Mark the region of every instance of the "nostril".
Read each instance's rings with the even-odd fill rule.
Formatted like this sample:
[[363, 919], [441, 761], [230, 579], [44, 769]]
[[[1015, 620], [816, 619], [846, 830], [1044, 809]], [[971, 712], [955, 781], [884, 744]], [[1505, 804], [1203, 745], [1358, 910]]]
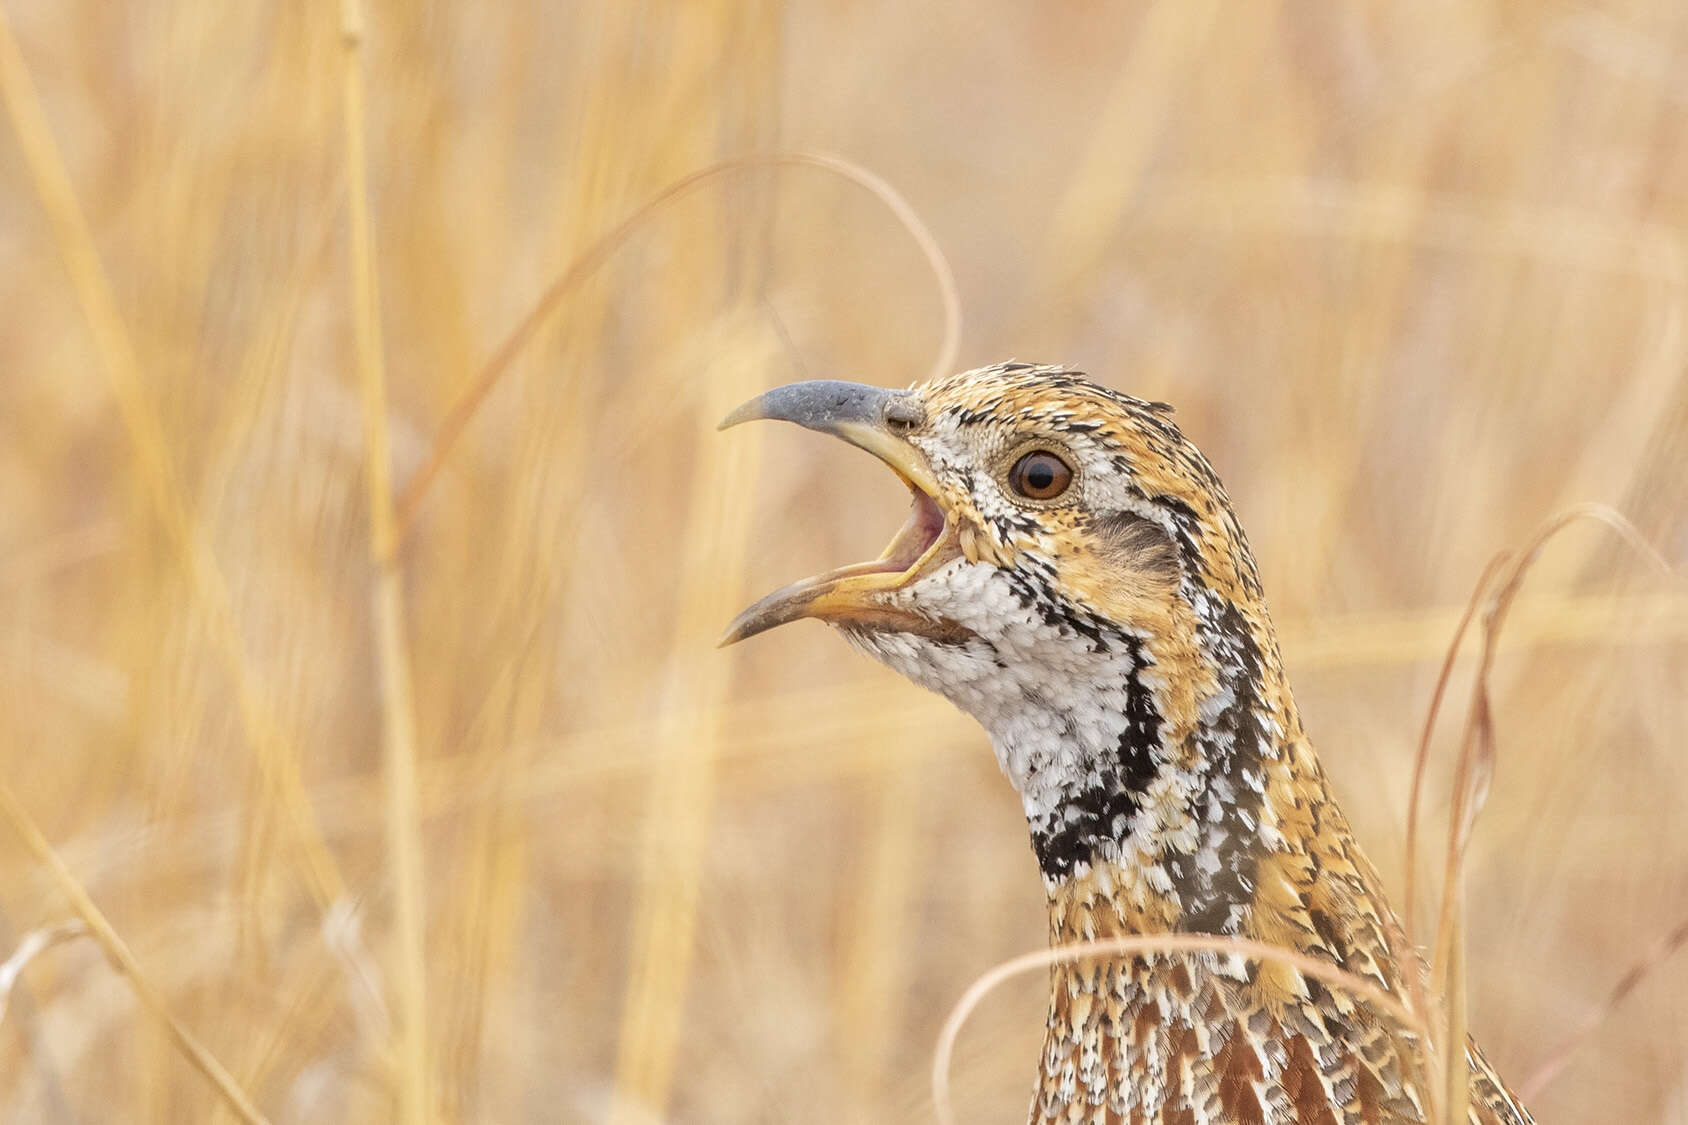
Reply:
[[883, 408], [883, 417], [888, 423], [904, 426], [913, 426], [921, 424], [925, 417], [925, 411], [919, 400], [907, 395], [889, 398]]

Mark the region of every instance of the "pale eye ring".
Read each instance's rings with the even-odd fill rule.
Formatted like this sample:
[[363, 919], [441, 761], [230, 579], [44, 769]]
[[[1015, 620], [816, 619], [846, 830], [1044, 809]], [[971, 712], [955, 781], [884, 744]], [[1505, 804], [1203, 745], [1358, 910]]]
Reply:
[[1029, 452], [1018, 459], [1008, 472], [1007, 479], [1010, 486], [1020, 496], [1037, 501], [1048, 501], [1057, 498], [1067, 490], [1073, 478], [1073, 470], [1064, 460], [1052, 452], [1040, 449]]

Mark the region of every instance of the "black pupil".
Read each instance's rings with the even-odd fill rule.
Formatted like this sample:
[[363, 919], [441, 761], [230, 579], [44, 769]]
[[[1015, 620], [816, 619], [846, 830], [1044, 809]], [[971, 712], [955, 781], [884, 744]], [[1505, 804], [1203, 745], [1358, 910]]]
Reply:
[[1010, 482], [1016, 491], [1029, 498], [1039, 500], [1049, 500], [1059, 495], [1067, 488], [1072, 476], [1071, 470], [1062, 459], [1051, 453], [1039, 451], [1026, 454], [1015, 465], [1010, 475]]

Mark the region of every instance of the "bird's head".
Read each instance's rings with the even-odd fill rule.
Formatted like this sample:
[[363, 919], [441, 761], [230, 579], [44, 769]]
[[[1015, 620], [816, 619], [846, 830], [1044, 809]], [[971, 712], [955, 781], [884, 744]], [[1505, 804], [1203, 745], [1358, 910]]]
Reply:
[[[1006, 362], [899, 391], [834, 381], [801, 383], [771, 390], [734, 411], [722, 428], [758, 418], [788, 421], [844, 439], [878, 456], [909, 485], [912, 514], [881, 557], [787, 585], [744, 611], [727, 630], [728, 643], [807, 616], [835, 625], [855, 645], [909, 678], [948, 697], [984, 724], [1036, 827], [1040, 817], [1059, 830], [1074, 802], [1095, 804], [1094, 791], [1140, 791], [1185, 757], [1175, 747], [1236, 700], [1235, 672], [1259, 680], [1263, 651], [1272, 647], [1253, 563], [1223, 488], [1204, 457], [1179, 433], [1167, 407], [1116, 393], [1062, 368]], [[1140, 811], [1135, 799], [1099, 812], [1108, 817]], [[1108, 825], [1102, 835], [1118, 838], [1129, 825]]]
[[1065, 369], [1012, 362], [967, 372], [903, 391], [826, 380], [775, 388], [738, 408], [722, 424], [722, 429], [755, 419], [781, 419], [838, 437], [877, 455], [905, 481], [912, 495], [911, 516], [879, 559], [847, 566], [789, 585], [754, 604], [731, 623], [726, 644], [802, 617], [831, 623], [917, 681], [950, 693], [954, 649], [988, 650], [994, 664], [1022, 665], [1044, 681], [1106, 648], [1106, 633], [1161, 633], [1197, 587], [1250, 603], [1259, 595], [1254, 569], [1223, 488], [1205, 459], [1170, 420], [1170, 407], [1116, 393]]

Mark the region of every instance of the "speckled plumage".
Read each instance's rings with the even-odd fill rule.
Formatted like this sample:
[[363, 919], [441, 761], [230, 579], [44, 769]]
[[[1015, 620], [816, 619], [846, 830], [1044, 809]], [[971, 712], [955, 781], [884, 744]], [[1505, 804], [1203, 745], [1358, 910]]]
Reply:
[[[1250, 551], [1220, 480], [1162, 406], [1115, 393], [1061, 369], [1008, 362], [903, 391], [883, 427], [909, 450], [906, 470], [926, 489], [945, 523], [903, 574], [876, 574], [845, 611], [788, 612], [831, 619], [854, 646], [959, 705], [986, 728], [1004, 773], [1021, 796], [1046, 889], [1054, 943], [1176, 931], [1241, 936], [1329, 960], [1398, 994], [1405, 940], [1375, 872], [1357, 846], [1300, 724]], [[1220, 1122], [1420, 1123], [1428, 1095], [1414, 1046], [1387, 1018], [1287, 967], [1207, 954], [1077, 962], [1053, 969], [1048, 1025], [1031, 1122], [1203, 1125]], [[1054, 500], [1032, 501], [1008, 487], [1008, 467], [1029, 450], [1051, 450], [1072, 468], [1072, 483]], [[1531, 1120], [1471, 1047], [1472, 1123], [1522, 1125]]]

